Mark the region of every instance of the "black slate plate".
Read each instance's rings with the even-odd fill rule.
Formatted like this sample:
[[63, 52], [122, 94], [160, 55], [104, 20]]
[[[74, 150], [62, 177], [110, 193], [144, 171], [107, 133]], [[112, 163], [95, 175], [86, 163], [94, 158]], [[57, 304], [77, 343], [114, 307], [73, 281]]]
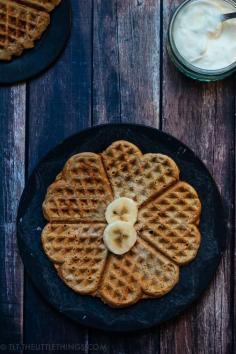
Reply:
[[[127, 331], [141, 329], [156, 325], [177, 315], [197, 299], [208, 286], [215, 272], [226, 243], [226, 232], [223, 209], [220, 196], [215, 183], [204, 165], [194, 154], [190, 149], [176, 139], [158, 130], [143, 126], [127, 124], [111, 124], [91, 128], [69, 138], [50, 152], [39, 164], [30, 178], [20, 202], [18, 216], [18, 241], [21, 254], [25, 267], [35, 285], [46, 300], [62, 313], [80, 323], [90, 326], [111, 331]], [[197, 191], [202, 203], [202, 214], [200, 226], [202, 237], [201, 245], [197, 257], [190, 265], [182, 267], [179, 284], [168, 294], [160, 299], [144, 300], [128, 308], [122, 309], [113, 309], [102, 303], [100, 299], [76, 294], [59, 279], [52, 265], [43, 251], [40, 242], [40, 236], [43, 228], [46, 223], [42, 214], [42, 204], [47, 188], [51, 184], [66, 161], [73, 154], [85, 151], [100, 152], [117, 139], [126, 139], [137, 145], [144, 153], [151, 152], [158, 152], [166, 154], [173, 158], [179, 166], [181, 173], [181, 179], [190, 183]]]
[[8, 62], [0, 61], [0, 84], [12, 84], [21, 81], [27, 80], [38, 75], [48, 68], [59, 56], [65, 47], [68, 38], [70, 33], [71, 23], [71, 6], [69, 0], [62, 0], [61, 4], [51, 13], [51, 22], [47, 29], [39, 40], [35, 42], [35, 47], [24, 51], [22, 55], [18, 57], [13, 57], [12, 61]]

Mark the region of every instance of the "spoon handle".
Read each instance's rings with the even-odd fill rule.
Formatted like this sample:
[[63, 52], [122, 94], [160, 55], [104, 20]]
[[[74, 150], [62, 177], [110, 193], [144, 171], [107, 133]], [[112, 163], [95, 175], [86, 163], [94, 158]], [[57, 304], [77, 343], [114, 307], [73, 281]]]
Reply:
[[225, 21], [231, 19], [236, 18], [236, 12], [232, 12], [234, 13], [230, 13], [224, 14], [222, 16], [222, 21]]

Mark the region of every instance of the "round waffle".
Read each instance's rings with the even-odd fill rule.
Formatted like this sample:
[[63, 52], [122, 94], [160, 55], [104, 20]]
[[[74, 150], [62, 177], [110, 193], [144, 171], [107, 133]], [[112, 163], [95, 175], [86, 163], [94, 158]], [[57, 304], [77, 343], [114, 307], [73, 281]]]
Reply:
[[[100, 297], [104, 302], [114, 307], [123, 307], [131, 305], [143, 298], [152, 297], [160, 297], [171, 291], [179, 280], [179, 267], [192, 261], [196, 256], [200, 243], [200, 233], [198, 229], [201, 209], [201, 204], [196, 191], [187, 183], [179, 180], [179, 170], [175, 162], [168, 156], [161, 154], [142, 154], [138, 147], [127, 141], [121, 140], [113, 143], [101, 154], [89, 153], [82, 153], [72, 156], [54, 182], [49, 188], [43, 204], [43, 211], [45, 218], [49, 221], [42, 233], [42, 242], [45, 253], [54, 264], [61, 279], [76, 292]], [[120, 197], [127, 197], [133, 199], [139, 207], [138, 219], [135, 225], [138, 236], [137, 242], [129, 252], [121, 256], [114, 255], [107, 250], [103, 242], [103, 233], [106, 226], [105, 215], [106, 208], [112, 200]]]

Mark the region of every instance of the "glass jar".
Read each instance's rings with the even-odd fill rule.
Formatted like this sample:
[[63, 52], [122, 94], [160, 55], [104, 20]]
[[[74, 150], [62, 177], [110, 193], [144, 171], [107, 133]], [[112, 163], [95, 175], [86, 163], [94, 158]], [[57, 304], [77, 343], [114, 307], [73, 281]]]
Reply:
[[[197, 0], [185, 0], [175, 11], [172, 17], [169, 25], [167, 43], [167, 49], [170, 57], [172, 61], [175, 65], [182, 73], [191, 78], [199, 81], [208, 82], [214, 81], [221, 80], [227, 77], [236, 72], [236, 61], [230, 65], [221, 69], [217, 70], [208, 70], [200, 68], [191, 64], [181, 55], [176, 46], [174, 40], [173, 30], [176, 17], [185, 6], [192, 2]], [[226, 3], [230, 4], [234, 6], [236, 12], [236, 2], [232, 0], [222, 0]]]

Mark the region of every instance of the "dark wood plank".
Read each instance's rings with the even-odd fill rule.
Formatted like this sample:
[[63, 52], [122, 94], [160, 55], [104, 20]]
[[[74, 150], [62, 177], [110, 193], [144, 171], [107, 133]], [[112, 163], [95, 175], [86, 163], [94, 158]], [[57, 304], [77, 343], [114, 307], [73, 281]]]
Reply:
[[97, 353], [99, 348], [99, 353], [103, 353], [116, 354], [118, 353], [123, 354], [130, 353], [141, 354], [145, 353], [150, 354], [159, 354], [159, 335], [158, 328], [153, 328], [148, 330], [138, 332], [130, 333], [108, 333], [96, 330], [89, 330], [88, 342], [89, 348], [89, 353]]
[[[18, 252], [16, 237], [16, 218], [18, 202], [24, 186], [25, 172], [24, 162], [25, 156], [25, 85], [20, 85], [13, 88], [0, 88], [0, 103], [1, 107], [0, 114], [0, 173], [1, 177], [0, 192], [0, 280], [1, 287], [0, 296], [0, 343], [8, 344], [11, 343], [22, 343], [23, 339], [23, 267]], [[4, 349], [9, 349], [9, 346]]]
[[93, 7], [93, 77], [92, 98], [93, 120], [93, 124], [100, 124], [115, 121], [120, 121], [120, 88], [119, 65], [119, 49], [117, 41], [118, 32], [117, 17], [117, 2], [108, 0], [93, 0]]
[[[163, 99], [162, 103], [163, 117], [163, 129], [172, 134], [190, 146], [202, 159], [207, 165], [214, 177], [224, 198], [228, 219], [228, 223], [232, 237], [233, 206], [234, 202], [232, 193], [234, 180], [233, 166], [234, 156], [234, 117], [235, 111], [234, 78], [215, 84], [200, 84], [186, 78], [178, 72], [168, 60], [166, 50], [164, 50], [163, 83]], [[231, 314], [232, 308], [231, 298], [232, 290], [231, 278], [232, 264], [232, 241], [228, 247], [212, 284], [201, 300], [193, 308], [173, 322], [162, 327], [161, 332], [161, 353], [230, 353], [232, 349], [232, 331], [233, 327]], [[164, 12], [164, 28], [165, 36], [171, 12], [180, 1], [163, 2]]]
[[159, 87], [160, 79], [159, 75], [160, 43], [160, 0], [152, 0], [148, 2], [139, 0], [113, 1], [103, 0], [105, 1], [94, 0], [93, 60], [93, 113], [94, 123], [99, 123], [117, 121], [132, 121], [138, 123], [143, 123], [158, 127], [159, 121]]
[[[91, 48], [91, 35], [92, 1], [84, 0], [71, 1], [73, 8], [73, 27], [70, 42], [65, 52], [56, 65], [44, 75], [29, 85], [28, 90], [28, 130], [29, 134], [28, 165], [28, 172], [30, 173], [41, 157], [49, 150], [63, 139], [68, 136], [86, 127], [91, 124], [91, 111], [90, 106], [92, 53]], [[67, 347], [58, 351], [68, 353], [74, 353], [75, 349], [69, 347], [68, 344], [78, 344], [77, 348], [79, 352], [84, 352], [83, 347], [86, 344], [87, 332], [86, 328], [78, 325], [67, 319], [49, 306], [39, 295], [32, 285], [28, 278], [26, 278], [25, 293], [25, 332], [24, 339], [25, 343], [32, 343], [63, 344]], [[47, 353], [56, 352], [51, 345]], [[39, 352], [45, 352], [42, 347]]]
[[121, 118], [123, 122], [128, 121], [158, 127], [159, 123], [160, 80], [160, 39], [161, 11], [160, 0], [129, 0], [123, 1], [118, 1], [117, 18], [118, 33], [117, 38], [119, 50], [119, 62]]
[[[93, 123], [97, 124], [116, 121], [130, 121], [159, 127], [159, 87], [160, 79], [159, 74], [160, 6], [159, 0], [152, 0], [148, 2], [133, 0], [121, 0], [117, 1], [103, 0], [94, 0], [93, 50]], [[90, 330], [88, 338], [92, 353], [97, 353], [93, 345], [106, 346], [106, 353], [144, 353], [158, 353], [159, 347], [159, 339], [158, 328], [137, 334], [109, 334], [99, 331]]]

